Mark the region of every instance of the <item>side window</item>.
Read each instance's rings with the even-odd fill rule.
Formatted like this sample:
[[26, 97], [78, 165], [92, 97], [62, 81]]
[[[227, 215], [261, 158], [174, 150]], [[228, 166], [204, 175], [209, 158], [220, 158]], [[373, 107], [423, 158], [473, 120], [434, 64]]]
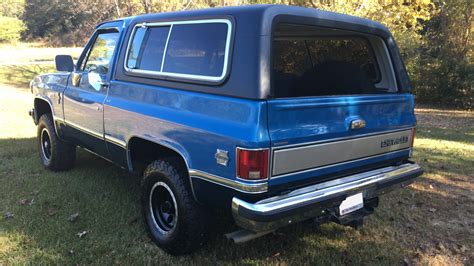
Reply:
[[130, 49], [127, 63], [127, 67], [130, 68], [137, 68], [137, 62], [139, 59], [141, 48], [147, 29], [145, 28], [137, 28], [134, 34], [133, 41], [130, 45]]
[[226, 74], [230, 41], [230, 22], [226, 20], [217, 20], [182, 22], [156, 23], [157, 24], [150, 23], [145, 26], [137, 25], [134, 30], [130, 43], [125, 65], [128, 71], [134, 73], [156, 74], [158, 76], [166, 76], [198, 80], [220, 81]]
[[201, 24], [179, 25], [174, 26], [168, 43], [163, 70], [164, 72], [185, 74], [218, 77], [222, 74], [226, 43], [227, 25], [220, 23], [213, 23], [211, 24]]
[[108, 72], [110, 62], [119, 36], [119, 32], [114, 32], [110, 33], [101, 33], [97, 36], [93, 45], [84, 63], [83, 62], [82, 70], [86, 72], [96, 73], [105, 78]]
[[141, 51], [139, 63], [135, 68], [143, 69], [147, 70], [156, 71], [161, 71], [162, 61], [167, 38], [169, 33], [170, 27], [166, 26], [167, 27], [160, 27], [150, 28], [145, 36], [143, 43], [143, 48]]

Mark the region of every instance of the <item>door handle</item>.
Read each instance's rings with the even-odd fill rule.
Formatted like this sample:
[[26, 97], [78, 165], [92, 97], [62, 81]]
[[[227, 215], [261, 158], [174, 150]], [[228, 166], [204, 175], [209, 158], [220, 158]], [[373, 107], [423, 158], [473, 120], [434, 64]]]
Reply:
[[97, 111], [102, 111], [102, 105], [101, 107], [100, 105], [96, 107]]

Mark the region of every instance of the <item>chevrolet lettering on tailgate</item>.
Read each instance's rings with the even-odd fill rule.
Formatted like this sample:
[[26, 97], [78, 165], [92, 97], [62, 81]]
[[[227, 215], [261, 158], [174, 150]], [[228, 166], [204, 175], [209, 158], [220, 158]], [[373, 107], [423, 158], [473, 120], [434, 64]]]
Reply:
[[408, 134], [407, 136], [404, 136], [397, 138], [383, 140], [381, 143], [381, 148], [384, 148], [389, 146], [398, 145], [406, 143], [408, 143], [409, 139], [409, 138]]

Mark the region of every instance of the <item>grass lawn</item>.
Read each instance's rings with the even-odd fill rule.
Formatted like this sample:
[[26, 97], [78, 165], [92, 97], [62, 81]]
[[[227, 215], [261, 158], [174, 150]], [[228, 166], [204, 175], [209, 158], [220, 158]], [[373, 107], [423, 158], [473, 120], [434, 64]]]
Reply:
[[[332, 223], [318, 227], [307, 223], [294, 225], [247, 243], [234, 245], [222, 235], [236, 229], [229, 219], [217, 216], [208, 245], [194, 254], [181, 257], [171, 257], [155, 246], [147, 236], [140, 209], [139, 180], [107, 162], [79, 149], [76, 167], [69, 172], [53, 173], [42, 168], [37, 152], [34, 124], [26, 113], [33, 103], [28, 89], [12, 86], [20, 83], [11, 82], [0, 86], [0, 191], [0, 265], [31, 263], [36, 264], [136, 264], [150, 263], [157, 264], [304, 264], [474, 264], [474, 113], [431, 109], [417, 109], [419, 123], [414, 156], [427, 172], [407, 189], [394, 192], [381, 198], [381, 204], [374, 214], [365, 220], [365, 225], [360, 231]], [[68, 221], [69, 216], [76, 213], [80, 214], [74, 222]], [[82, 238], [77, 233], [87, 231]], [[4, 84], [10, 80], [3, 79]]]

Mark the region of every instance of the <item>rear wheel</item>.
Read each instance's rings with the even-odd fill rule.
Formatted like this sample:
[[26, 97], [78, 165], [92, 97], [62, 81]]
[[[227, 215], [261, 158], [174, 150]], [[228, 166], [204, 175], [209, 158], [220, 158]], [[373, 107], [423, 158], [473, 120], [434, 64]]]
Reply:
[[55, 130], [51, 114], [45, 114], [40, 117], [37, 129], [37, 134], [38, 148], [41, 161], [44, 167], [53, 171], [70, 170], [74, 165], [76, 154], [76, 147], [59, 139]]
[[206, 238], [209, 220], [209, 215], [207, 211], [194, 200], [187, 175], [177, 160], [171, 159], [167, 160], [157, 160], [151, 163], [144, 172], [144, 178], [142, 182], [142, 192], [143, 212], [150, 236], [157, 245], [169, 254], [175, 255], [186, 254], [191, 252], [202, 246]]

